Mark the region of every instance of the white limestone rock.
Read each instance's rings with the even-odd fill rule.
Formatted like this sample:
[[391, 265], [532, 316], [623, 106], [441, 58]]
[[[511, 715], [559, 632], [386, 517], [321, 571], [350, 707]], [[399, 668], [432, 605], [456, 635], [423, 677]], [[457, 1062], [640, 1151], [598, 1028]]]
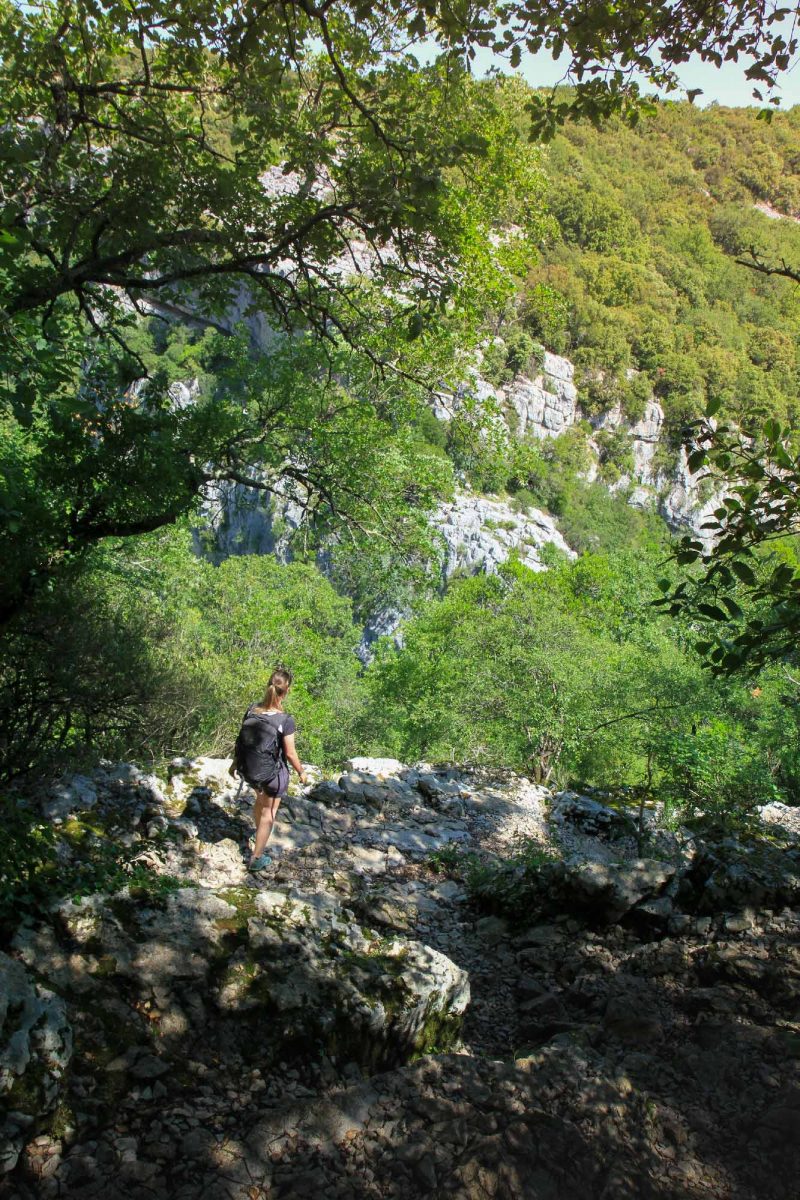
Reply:
[[441, 506], [437, 514], [437, 525], [445, 543], [445, 578], [457, 571], [494, 573], [514, 549], [522, 562], [536, 572], [544, 569], [540, 554], [542, 547], [550, 543], [570, 558], [576, 557], [559, 531], [554, 520], [539, 510], [530, 509], [524, 514], [516, 513], [503, 502], [460, 492], [453, 501]]
[[183, 409], [191, 407], [195, 402], [200, 393], [200, 384], [198, 378], [193, 378], [186, 381], [174, 381], [168, 388], [168, 396], [174, 409]]
[[202, 842], [190, 851], [184, 851], [180, 874], [185, 878], [202, 887], [211, 889], [242, 885], [247, 879], [246, 864], [240, 848], [231, 838], [224, 838], [216, 842]]
[[55, 785], [45, 797], [41, 805], [42, 814], [48, 820], [64, 821], [74, 813], [91, 809], [96, 805], [98, 796], [96, 783], [85, 775], [75, 774], [62, 783]]
[[656, 474], [653, 465], [664, 422], [664, 411], [656, 400], [647, 401], [644, 416], [630, 428], [630, 432], [634, 462], [634, 475], [639, 482], [645, 484], [656, 484]]
[[0, 1100], [5, 1114], [0, 1130], [0, 1174], [10, 1172], [16, 1165], [22, 1148], [46, 1116], [56, 1108], [72, 1053], [73, 1039], [64, 1001], [32, 979], [22, 963], [0, 952]]
[[521, 437], [527, 434], [539, 438], [555, 437], [573, 424], [580, 416], [577, 405], [578, 393], [574, 381], [574, 367], [570, 360], [545, 351], [541, 371], [531, 379], [521, 374], [506, 385], [496, 387], [480, 374], [481, 354], [469, 371], [468, 376], [453, 398], [438, 398], [433, 411], [440, 420], [451, 420], [456, 410], [462, 409], [467, 400], [487, 417], [505, 412], [508, 421], [512, 410], [516, 418], [507, 427], [512, 435]]
[[[17, 948], [44, 978], [55, 977], [61, 986], [81, 977], [94, 1004], [113, 1008], [124, 1024], [137, 1031], [136, 1051], [112, 1064], [134, 1078], [153, 1079], [168, 1072], [174, 1055], [186, 1058], [186, 1039], [222, 1016], [231, 1039], [249, 1044], [253, 1037], [251, 1016], [263, 1022], [263, 1063], [267, 1066], [287, 1053], [287, 1043], [310, 1053], [342, 1053], [367, 1069], [402, 1062], [437, 1039], [454, 1040], [469, 997], [468, 975], [444, 955], [420, 943], [397, 938], [390, 941], [360, 924], [339, 897], [326, 889], [281, 885], [275, 878], [261, 891], [248, 887], [184, 888], [154, 898], [137, 890], [64, 902], [59, 908], [50, 938], [22, 938]], [[64, 1058], [63, 1005], [50, 994], [33, 986], [22, 963], [0, 957], [0, 1016], [7, 1043], [0, 1061], [0, 1093], [33, 1061], [43, 1088], [42, 1111], [56, 1098], [50, 1077]], [[385, 847], [374, 852], [385, 868], [402, 865], [402, 855]], [[343, 848], [352, 869], [359, 861], [361, 847]], [[142, 1004], [150, 1011], [153, 1028], [141, 1021]], [[5, 1157], [13, 1167], [16, 1142]]]
[[574, 383], [574, 366], [567, 360], [546, 351], [541, 372], [533, 380], [520, 375], [503, 390], [503, 397], [517, 415], [517, 428], [511, 431], [520, 437], [528, 434], [540, 438], [556, 437], [575, 423], [579, 416], [577, 388]]
[[383, 875], [392, 867], [402, 865], [403, 857], [395, 847], [370, 847], [354, 844], [347, 847], [347, 859], [353, 871], [358, 875]]
[[664, 413], [660, 404], [652, 398], [646, 404], [643, 416], [633, 424], [627, 421], [618, 405], [592, 418], [592, 426], [597, 431], [615, 432], [620, 429], [629, 436], [634, 465], [633, 477], [639, 484], [656, 488], [659, 484], [658, 473], [654, 467], [654, 461], [664, 422]]
[[400, 772], [407, 769], [399, 760], [392, 758], [355, 757], [345, 763], [345, 771], [365, 772], [377, 776], [399, 776]]
[[270, 554], [283, 564], [291, 560], [291, 539], [301, 523], [303, 516], [302, 506], [288, 494], [276, 499], [273, 493], [266, 494], [257, 488], [246, 488], [239, 484], [217, 480], [204, 488], [201, 512], [214, 534], [214, 544], [210, 551], [207, 546], [201, 546], [198, 535], [195, 530], [196, 549], [208, 553], [215, 562], [234, 555], [249, 554]]
[[392, 637], [396, 646], [401, 649], [403, 642], [401, 625], [404, 615], [403, 610], [393, 605], [386, 608], [382, 608], [370, 616], [363, 630], [360, 642], [356, 652], [358, 656], [365, 664], [369, 662], [372, 656], [372, 647], [381, 637]]
[[230, 774], [230, 769], [232, 761], [230, 758], [218, 758], [202, 756], [195, 760], [193, 766], [198, 781], [203, 785], [208, 786], [217, 791], [227, 792], [233, 789], [235, 791], [238, 785]]
[[672, 529], [691, 533], [708, 548], [713, 545], [713, 538], [708, 530], [703, 528], [715, 509], [720, 506], [723, 493], [716, 487], [710, 494], [706, 494], [708, 473], [702, 470], [694, 474], [689, 471], [686, 450], [681, 446], [676, 470], [670, 479], [661, 479], [661, 492], [659, 508], [664, 518]]
[[[457, 571], [495, 573], [514, 550], [525, 565], [537, 572], [545, 569], [540, 552], [545, 545], [552, 544], [570, 558], [576, 558], [552, 518], [540, 510], [530, 508], [524, 513], [515, 513], [506, 503], [465, 492], [457, 492], [453, 500], [440, 505], [433, 518], [433, 522], [444, 543], [443, 575], [446, 580]], [[406, 614], [399, 609], [389, 609], [380, 613], [368, 623], [359, 647], [359, 656], [365, 663], [371, 659], [373, 645], [379, 637], [393, 636], [396, 644], [402, 645], [402, 620]]]
[[677, 864], [653, 859], [642, 859], [618, 864], [584, 860], [583, 856], [565, 861], [564, 891], [577, 906], [584, 905], [591, 911], [594, 919], [611, 923], [618, 921], [640, 902], [659, 896], [678, 870]]

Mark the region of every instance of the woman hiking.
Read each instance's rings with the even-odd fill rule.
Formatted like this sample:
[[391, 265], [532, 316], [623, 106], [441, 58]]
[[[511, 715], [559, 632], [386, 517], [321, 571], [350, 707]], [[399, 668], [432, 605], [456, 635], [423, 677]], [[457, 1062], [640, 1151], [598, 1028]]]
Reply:
[[290, 690], [293, 676], [288, 670], [276, 669], [271, 675], [263, 700], [248, 707], [237, 739], [230, 774], [240, 774], [257, 793], [253, 814], [256, 828], [255, 842], [248, 870], [256, 872], [266, 869], [272, 861], [265, 849], [271, 835], [279, 806], [288, 789], [290, 765], [298, 773], [301, 783], [306, 784], [307, 778], [296, 752], [294, 737], [296, 727], [294, 719], [283, 710], [283, 703]]

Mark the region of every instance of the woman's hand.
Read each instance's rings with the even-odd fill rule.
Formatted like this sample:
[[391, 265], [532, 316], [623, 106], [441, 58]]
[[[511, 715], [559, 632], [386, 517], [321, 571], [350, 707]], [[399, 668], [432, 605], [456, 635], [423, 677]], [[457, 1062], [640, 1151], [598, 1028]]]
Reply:
[[228, 774], [233, 778], [237, 778], [237, 771], [236, 767], [233, 762], [229, 768]]

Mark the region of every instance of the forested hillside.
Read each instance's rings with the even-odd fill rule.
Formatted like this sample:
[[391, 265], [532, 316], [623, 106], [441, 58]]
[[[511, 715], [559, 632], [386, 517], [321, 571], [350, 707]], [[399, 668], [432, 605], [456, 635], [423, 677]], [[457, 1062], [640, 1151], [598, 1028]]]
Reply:
[[[434, 419], [418, 386], [376, 381], [370, 365], [343, 345], [335, 368], [349, 383], [337, 398], [316, 374], [326, 357], [297, 341], [269, 354], [195, 321], [144, 317], [126, 331], [124, 347], [92, 370], [135, 375], [143, 368], [177, 400], [159, 416], [161, 435], [143, 461], [145, 414], [123, 396], [115, 438], [137, 438], [137, 456], [107, 478], [124, 508], [124, 488], [181, 489], [173, 452], [182, 439], [208, 460], [221, 436], [235, 446], [242, 404], [250, 404], [248, 449], [225, 450], [219, 463], [229, 480], [268, 479], [299, 443], [319, 496], [292, 534], [273, 512], [270, 528], [296, 566], [251, 556], [209, 565], [220, 530], [212, 502], [200, 515], [173, 510], [174, 531], [76, 547], [24, 617], [6, 625], [3, 712], [6, 770], [11, 774], [102, 753], [164, 755], [226, 746], [239, 714], [272, 660], [291, 661], [300, 675], [295, 699], [310, 758], [331, 762], [357, 750], [507, 763], [543, 778], [615, 787], [645, 784], [671, 800], [749, 807], [767, 795], [798, 796], [797, 707], [793, 686], [777, 665], [757, 678], [713, 681], [695, 651], [697, 622], [663, 619], [653, 607], [657, 580], [681, 576], [669, 554], [669, 532], [656, 514], [629, 508], [631, 442], [625, 426], [598, 433], [588, 421], [617, 407], [631, 425], [654, 397], [665, 411], [655, 465], [669, 477], [685, 423], [712, 406], [735, 420], [758, 413], [797, 424], [799, 291], [791, 280], [759, 274], [740, 261], [800, 261], [800, 229], [794, 220], [800, 135], [796, 110], [761, 122], [750, 110], [696, 109], [686, 104], [664, 104], [636, 126], [570, 124], [525, 167], [538, 196], [532, 242], [510, 262], [512, 286], [488, 291], [474, 267], [468, 303], [480, 319], [471, 344], [462, 316], [443, 329], [414, 329], [409, 369], [466, 380], [471, 361], [498, 387], [539, 371], [545, 348], [575, 363], [579, 421], [555, 438], [487, 437], [480, 408], [449, 421]], [[479, 491], [499, 492], [523, 518], [532, 505], [553, 515], [579, 560], [570, 565], [553, 549], [547, 573], [535, 575], [518, 566], [487, 582], [452, 581], [441, 599], [434, 511], [459, 479]], [[89, 478], [103, 480], [109, 445], [73, 423], [69, 448], [44, 412], [33, 426], [7, 424], [6, 508], [21, 579], [37, 554], [53, 554], [60, 516]], [[359, 627], [372, 611], [393, 605], [414, 615], [401, 650], [388, 643], [365, 673], [354, 656]], [[497, 130], [522, 124], [526, 91], [498, 84]], [[512, 224], [522, 208], [509, 192], [504, 213]], [[340, 508], [352, 517], [349, 536], [335, 528]], [[797, 552], [789, 541], [775, 551], [792, 566]], [[493, 716], [478, 715], [474, 695], [482, 693]], [[250, 494], [267, 511], [272, 491]], [[302, 496], [286, 477], [280, 495]], [[586, 474], [599, 452], [599, 479]]]
[[758, 409], [796, 424], [798, 291], [791, 280], [761, 275], [739, 263], [792, 264], [800, 252], [799, 201], [800, 114], [797, 109], [760, 122], [755, 111], [712, 107], [701, 111], [686, 103], [662, 105], [633, 129], [616, 122], [595, 130], [589, 123], [567, 125], [545, 152], [548, 209], [558, 226], [520, 289], [513, 332], [500, 320], [496, 329], [509, 342], [506, 361], [493, 364], [497, 373], [529, 366], [530, 339], [572, 359], [587, 376], [580, 403], [589, 415], [619, 403], [631, 417], [639, 417], [651, 392], [662, 404], [673, 441], [686, 420], [700, 415], [709, 400], [719, 401], [721, 414], [739, 418]]
[[[0, 1033], [0, 1197], [27, 1200], [384, 1200], [795, 1200], [800, 1140], [800, 652], [800, 108], [781, 112], [778, 88], [798, 55], [800, 11], [762, 0], [415, 2], [0, 0]], [[742, 109], [693, 107], [680, 79], [686, 63], [743, 69]], [[567, 66], [564, 87], [531, 89], [527, 59], [544, 51]], [[499, 67], [481, 79], [473, 65], [488, 50]]]

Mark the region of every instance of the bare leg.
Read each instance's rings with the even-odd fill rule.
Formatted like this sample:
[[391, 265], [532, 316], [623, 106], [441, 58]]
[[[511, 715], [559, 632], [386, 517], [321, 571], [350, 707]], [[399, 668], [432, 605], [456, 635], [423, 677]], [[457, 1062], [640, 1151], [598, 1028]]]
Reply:
[[256, 823], [256, 838], [251, 862], [262, 855], [270, 838], [281, 799], [259, 791], [254, 808], [254, 819]]
[[253, 817], [256, 829], [257, 831], [265, 799], [263, 792], [257, 792], [253, 810]]

